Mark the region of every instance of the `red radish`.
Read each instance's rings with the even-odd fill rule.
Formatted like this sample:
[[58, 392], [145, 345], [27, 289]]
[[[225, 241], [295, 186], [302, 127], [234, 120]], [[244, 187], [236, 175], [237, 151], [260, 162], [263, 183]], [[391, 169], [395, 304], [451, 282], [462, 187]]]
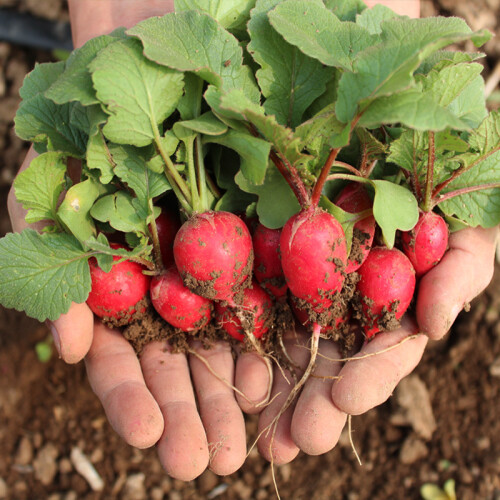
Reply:
[[177, 234], [174, 243], [174, 256], [176, 265], [186, 286], [195, 293], [209, 299], [226, 300], [230, 301], [237, 292], [244, 287], [244, 283], [252, 271], [253, 257], [252, 240], [248, 229], [244, 222], [237, 216], [228, 212], [207, 211], [203, 213], [193, 215], [182, 225]]
[[212, 308], [212, 301], [195, 294], [185, 287], [175, 265], [172, 265], [160, 275], [153, 278], [151, 282], [150, 293], [152, 302], [154, 307], [160, 316], [171, 325], [185, 332], [192, 332], [198, 330], [207, 325], [211, 318]]
[[181, 226], [181, 222], [177, 211], [163, 209], [159, 216], [155, 220], [163, 264], [166, 268], [167, 267], [174, 263], [173, 248], [174, 240], [177, 232]]
[[404, 252], [410, 260], [416, 272], [417, 278], [421, 277], [440, 261], [447, 249], [448, 245], [448, 226], [441, 216], [433, 212], [427, 212], [420, 215], [419, 219], [415, 227], [410, 231], [402, 233], [402, 244]]
[[377, 332], [395, 329], [400, 325], [396, 320], [400, 319], [409, 306], [414, 293], [416, 281], [415, 272], [408, 258], [399, 250], [395, 248], [391, 249], [384, 247], [373, 247], [363, 265], [358, 270], [360, 279], [357, 285], [357, 290], [360, 301], [359, 305], [362, 325], [367, 338], [373, 337]]
[[[138, 305], [148, 294], [151, 278], [143, 273], [144, 267], [138, 263], [127, 260], [113, 265], [111, 271], [107, 273], [100, 269], [95, 258], [90, 258], [89, 262], [92, 284], [92, 289], [87, 299], [87, 303], [91, 310], [99, 317], [114, 320], [123, 325], [130, 323], [138, 309]], [[112, 243], [111, 248], [126, 248], [122, 245]], [[143, 305], [139, 312], [144, 312], [147, 306]], [[114, 262], [121, 259], [117, 256], [113, 256]]]
[[304, 300], [317, 312], [322, 312], [331, 307], [342, 288], [344, 282], [347, 253], [344, 232], [339, 222], [329, 213], [319, 208], [311, 208], [300, 212], [291, 217], [283, 227], [280, 242], [281, 261], [284, 274], [291, 292], [299, 299]]
[[281, 231], [280, 229], [270, 229], [259, 223], [257, 224], [253, 234], [254, 264], [254, 275], [259, 284], [276, 298], [280, 298], [285, 296], [287, 291], [287, 287], [281, 265], [281, 261], [279, 251], [279, 246]]
[[257, 282], [253, 281], [252, 286], [244, 289], [242, 303], [235, 307], [218, 303], [215, 304], [215, 314], [219, 327], [226, 331], [229, 335], [238, 340], [243, 341], [245, 337], [245, 332], [253, 334], [255, 338], [260, 338], [268, 331], [269, 327], [268, 322], [272, 315], [272, 301], [269, 295], [261, 288]]
[[[355, 271], [359, 268], [366, 258], [372, 246], [375, 230], [375, 220], [372, 214], [355, 223], [354, 228], [354, 237], [345, 272], [350, 273]], [[368, 210], [372, 208], [373, 203], [364, 186], [359, 183], [354, 182], [349, 184], [340, 192], [335, 201], [336, 206], [349, 213], [359, 213]]]

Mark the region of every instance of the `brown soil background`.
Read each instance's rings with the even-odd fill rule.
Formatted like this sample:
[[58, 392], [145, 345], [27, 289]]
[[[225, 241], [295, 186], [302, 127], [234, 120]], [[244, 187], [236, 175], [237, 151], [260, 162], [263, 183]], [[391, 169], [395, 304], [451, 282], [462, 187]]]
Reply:
[[[442, 341], [431, 344], [414, 373], [403, 382], [388, 402], [362, 416], [353, 419], [353, 439], [364, 464], [357, 464], [346, 433], [334, 451], [318, 457], [300, 456], [291, 464], [276, 469], [282, 499], [355, 500], [420, 499], [420, 486], [427, 482], [441, 485], [449, 478], [456, 480], [457, 498], [461, 500], [500, 500], [500, 269], [498, 265], [494, 280], [486, 292], [472, 303], [470, 312], [461, 314], [451, 333]], [[47, 328], [19, 313], [0, 308], [0, 499], [39, 499], [62, 500], [91, 499], [157, 500], [208, 499], [266, 499], [275, 497], [269, 464], [253, 451], [241, 470], [228, 477], [218, 477], [208, 471], [195, 481], [184, 483], [165, 476], [153, 449], [139, 451], [124, 444], [109, 426], [101, 406], [88, 385], [83, 364], [67, 366], [55, 356], [47, 363], [40, 363], [35, 353], [35, 343], [48, 337]], [[36, 63], [52, 59], [48, 53], [0, 42], [0, 236], [10, 230], [6, 207], [7, 193], [27, 146], [15, 137], [12, 126], [15, 112], [19, 103], [18, 91], [24, 76]], [[499, 33], [500, 0], [425, 0], [422, 15], [460, 15], [475, 29], [485, 27]], [[67, 13], [61, 0], [0, 0], [0, 7], [8, 7], [53, 19], [67, 19]], [[91, 462], [104, 481], [103, 491], [96, 492], [76, 469], [70, 453], [77, 446]], [[500, 59], [500, 35], [485, 47], [485, 78], [489, 78]], [[256, 420], [247, 419], [249, 442], [255, 437]]]

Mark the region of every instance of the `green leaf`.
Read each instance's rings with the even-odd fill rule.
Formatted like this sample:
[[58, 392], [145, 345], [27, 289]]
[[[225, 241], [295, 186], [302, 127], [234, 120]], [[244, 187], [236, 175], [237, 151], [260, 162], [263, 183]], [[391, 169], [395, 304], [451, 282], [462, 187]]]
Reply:
[[151, 144], [158, 135], [158, 127], [175, 109], [183, 91], [183, 75], [176, 71], [154, 64], [143, 56], [141, 43], [133, 38], [111, 44], [100, 52], [90, 65], [93, 81], [99, 100], [106, 105], [106, 110], [110, 115], [103, 131], [106, 137], [113, 142], [120, 144], [130, 144], [141, 147]]
[[225, 28], [231, 31], [237, 29], [243, 29], [248, 19], [250, 11], [254, 6], [256, 0], [211, 0], [208, 2], [205, 0], [175, 0], [175, 12], [182, 12], [191, 10], [204, 12], [208, 14], [217, 21]]
[[253, 136], [247, 133], [230, 130], [222, 136], [207, 137], [204, 141], [218, 144], [232, 149], [237, 152], [240, 157], [240, 168], [243, 176], [250, 182], [257, 185], [263, 184], [268, 164], [271, 144], [264, 140]]
[[89, 169], [96, 169], [100, 171], [100, 182], [107, 185], [113, 179], [114, 175], [113, 170], [115, 166], [113, 159], [109, 151], [108, 145], [102, 131], [100, 133], [90, 136], [88, 141], [86, 157], [87, 157], [87, 165]]
[[428, 74], [433, 69], [439, 70], [443, 67], [454, 64], [470, 62], [485, 57], [485, 54], [480, 52], [467, 52], [447, 50], [441, 50], [436, 52], [424, 60], [415, 73], [418, 74]]
[[353, 71], [353, 62], [357, 54], [373, 44], [373, 39], [369, 32], [362, 27], [350, 22], [342, 22], [318, 0], [285, 0], [269, 13], [269, 18], [272, 26], [291, 44], [296, 46], [304, 53], [328, 66], [338, 67], [349, 71]]
[[436, 103], [432, 97], [418, 89], [409, 89], [387, 96], [382, 96], [375, 99], [363, 110], [358, 125], [369, 128], [375, 128], [384, 124], [394, 124], [398, 123], [422, 131], [431, 130], [436, 131], [443, 130], [449, 127], [460, 129], [468, 129], [468, 125], [464, 123], [451, 112]]
[[427, 483], [422, 486], [420, 490], [421, 497], [425, 500], [450, 500], [445, 492], [438, 486], [433, 484]]
[[[437, 203], [439, 207], [446, 215], [454, 215], [472, 227], [480, 226], [485, 227], [492, 227], [500, 223], [500, 140], [495, 150], [482, 155], [467, 153], [460, 157], [466, 170], [446, 187], [441, 194], [445, 194], [475, 186], [483, 186], [484, 189], [463, 194]], [[488, 185], [495, 186], [488, 189]]]
[[47, 91], [45, 95], [59, 105], [74, 101], [79, 101], [83, 106], [87, 106], [99, 103], [93, 86], [90, 72], [88, 67], [100, 50], [117, 41], [117, 38], [110, 35], [102, 35], [90, 40], [83, 46], [73, 51], [67, 60], [63, 72]]
[[374, 99], [381, 96], [387, 96], [414, 86], [413, 74], [421, 62], [437, 51], [453, 43], [470, 39], [481, 44], [487, 37], [486, 32], [473, 33], [463, 20], [455, 18], [439, 18], [411, 19], [400, 17], [383, 22], [383, 42], [375, 44], [360, 53], [353, 64], [354, 72], [345, 72], [340, 81], [336, 109], [338, 118], [345, 123], [350, 122], [355, 116], [360, 106], [362, 110]]
[[76, 126], [71, 125], [72, 113], [76, 103], [57, 105], [43, 94], [64, 70], [64, 62], [46, 63], [36, 65], [33, 71], [25, 78], [20, 94], [23, 99], [18, 109], [15, 119], [15, 126], [16, 134], [23, 140], [40, 143], [48, 149], [60, 151], [77, 158], [83, 158], [88, 137]]
[[256, 194], [258, 198], [256, 210], [261, 223], [270, 229], [282, 227], [289, 218], [300, 210], [300, 206], [293, 192], [277, 169], [271, 167], [267, 169], [266, 176], [264, 183], [260, 185], [256, 185], [249, 182], [244, 178], [241, 172], [236, 175], [235, 180], [242, 190], [251, 193]]
[[477, 63], [461, 63], [458, 64], [446, 66], [439, 70], [432, 70], [422, 81], [424, 87], [424, 91], [432, 97], [437, 103], [453, 113], [456, 116], [466, 120], [466, 125], [475, 128], [484, 120], [487, 115], [486, 105], [484, 95], [484, 86], [482, 77], [480, 75], [484, 67]]
[[56, 215], [58, 199], [64, 187], [65, 183], [66, 164], [64, 154], [52, 152], [47, 152], [33, 159], [29, 167], [17, 176], [14, 182], [15, 193], [17, 199], [28, 212], [25, 219], [27, 223], [33, 223], [44, 220], [58, 221]]
[[369, 182], [375, 188], [375, 195], [373, 207], [373, 214], [377, 223], [381, 228], [385, 245], [389, 248], [394, 247], [395, 235], [397, 230], [408, 231], [414, 227], [418, 220], [419, 214], [417, 201], [413, 195], [408, 189], [388, 181], [382, 180], [374, 180]]
[[248, 27], [251, 39], [247, 49], [261, 68], [255, 73], [263, 95], [267, 98], [264, 105], [267, 114], [274, 114], [279, 123], [293, 128], [299, 124], [306, 109], [311, 105], [314, 100], [325, 92], [327, 83], [332, 77], [332, 70], [324, 67], [318, 60], [310, 58], [288, 43], [271, 26], [267, 17], [267, 13], [278, 4], [280, 0], [258, 0], [251, 17]]
[[[138, 257], [148, 258], [150, 255], [152, 247], [149, 245], [143, 245], [129, 250], [122, 248], [112, 248], [104, 234], [100, 233], [97, 238], [91, 238], [85, 242], [86, 247], [95, 252], [95, 256], [98, 262], [99, 267], [105, 272], [109, 272], [113, 266], [122, 261]], [[113, 256], [123, 257], [118, 260], [113, 260]]]
[[193, 133], [193, 132], [210, 136], [220, 136], [226, 133], [228, 128], [227, 125], [220, 121], [213, 113], [209, 111], [196, 118], [191, 119], [189, 120], [179, 121], [174, 124], [174, 131], [177, 137], [181, 136], [177, 133], [178, 127], [182, 127]]
[[69, 309], [71, 302], [81, 303], [86, 300], [91, 288], [90, 270], [87, 261], [90, 255], [82, 250], [81, 246], [73, 235], [48, 233], [40, 234], [29, 228], [20, 233], [10, 233], [0, 240], [0, 301], [3, 306], [23, 311], [29, 316], [41, 321], [48, 319], [53, 321]]
[[324, 0], [326, 7], [334, 13], [340, 20], [345, 21], [350, 21], [354, 22], [356, 20], [356, 16], [366, 10], [366, 4], [361, 0]]
[[220, 89], [242, 89], [254, 102], [259, 100], [259, 93], [249, 68], [242, 64], [243, 59], [242, 50], [237, 39], [226, 30], [212, 18], [202, 12], [192, 11], [167, 14], [162, 17], [154, 17], [141, 22], [127, 32], [131, 35], [136, 36], [143, 42], [145, 55], [151, 60], [182, 72], [188, 71], [196, 73], [200, 77]]
[[147, 225], [146, 220], [141, 217], [137, 214], [137, 208], [131, 195], [124, 191], [119, 191], [117, 193], [105, 196], [99, 199], [94, 205], [91, 210], [92, 217], [102, 222], [107, 222], [115, 229], [126, 233], [130, 232], [142, 234], [147, 234]]
[[346, 126], [337, 120], [334, 109], [333, 103], [296, 128], [295, 135], [299, 138], [306, 149], [311, 155], [311, 161], [308, 163], [310, 171], [315, 172], [323, 166], [330, 152], [332, 147], [343, 147], [349, 142], [350, 128]]
[[100, 193], [99, 187], [92, 179], [88, 179], [72, 186], [67, 192], [57, 211], [57, 215], [59, 219], [80, 242], [83, 242], [96, 234], [95, 226], [90, 216], [90, 210]]
[[273, 114], [267, 117], [262, 107], [252, 103], [244, 95], [237, 91], [231, 91], [223, 96], [220, 103], [221, 109], [229, 112], [229, 116], [234, 118], [238, 117], [253, 125], [266, 141], [272, 144], [276, 152], [282, 159], [286, 159], [292, 166], [297, 167], [302, 163], [308, 161], [308, 156], [302, 152], [303, 146], [301, 139], [289, 128], [279, 124]]
[[486, 154], [497, 148], [500, 142], [500, 110], [496, 110], [491, 112], [486, 119], [482, 122], [480, 126], [470, 134], [469, 141], [470, 146], [482, 154]]
[[165, 176], [161, 173], [152, 172], [147, 166], [147, 162], [149, 158], [146, 151], [141, 151], [129, 146], [110, 145], [110, 151], [114, 161], [117, 165], [114, 170], [116, 175], [132, 189], [137, 197], [143, 205], [147, 206], [150, 199], [159, 196], [167, 191], [171, 188]]
[[448, 479], [445, 483], [443, 488], [446, 493], [448, 496], [449, 500], [456, 500], [455, 483], [456, 482], [452, 479]]
[[356, 19], [356, 23], [367, 30], [371, 34], [378, 34], [382, 33], [382, 23], [387, 20], [396, 17], [398, 17], [396, 13], [389, 8], [380, 4], [378, 4], [369, 9], [365, 9], [362, 13], [357, 15]]

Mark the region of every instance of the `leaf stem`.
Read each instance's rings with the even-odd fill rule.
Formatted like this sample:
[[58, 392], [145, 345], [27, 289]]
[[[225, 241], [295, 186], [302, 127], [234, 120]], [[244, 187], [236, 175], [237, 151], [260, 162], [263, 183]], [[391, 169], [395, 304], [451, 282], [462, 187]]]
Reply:
[[197, 165], [195, 165], [195, 160], [194, 147], [195, 135], [189, 137], [184, 141], [183, 141], [186, 147], [189, 184], [191, 192], [192, 206], [194, 211], [199, 212], [205, 211], [201, 205], [200, 194], [199, 196], [198, 185], [199, 180], [197, 177]]
[[182, 192], [183, 196], [187, 202], [187, 203], [191, 204], [192, 202], [191, 194], [188, 187], [186, 183], [177, 170], [171, 159], [162, 146], [158, 130], [155, 130], [155, 143], [157, 150], [162, 158], [169, 174], [170, 179], [173, 181], [172, 187], [174, 187], [174, 183], [178, 187], [178, 191]]
[[[310, 197], [305, 185], [296, 168], [285, 159], [284, 161], [277, 152], [272, 150], [270, 153], [270, 158], [291, 188], [300, 204], [301, 208], [306, 209], [310, 204]], [[247, 127], [251, 134], [255, 137], [260, 137], [259, 132], [253, 124], [248, 124]]]
[[308, 194], [304, 184], [301, 179], [297, 176], [299, 182], [296, 182], [293, 175], [282, 160], [275, 151], [271, 151], [270, 156], [271, 161], [273, 162], [285, 179], [294, 193], [300, 205], [303, 209], [307, 208], [310, 204], [310, 198]]
[[341, 148], [333, 148], [330, 153], [324, 165], [313, 189], [311, 201], [312, 206], [315, 208], [317, 207], [319, 202], [324, 185], [328, 178], [328, 175], [332, 166], [335, 161], [338, 154]]
[[153, 247], [153, 256], [156, 270], [160, 275], [164, 270], [164, 269], [160, 246], [159, 237], [157, 229], [156, 221], [154, 215], [154, 208], [152, 198], [148, 198], [148, 205], [150, 213], [152, 216], [151, 221], [148, 228], [150, 233]]
[[204, 212], [209, 209], [208, 197], [208, 193], [207, 178], [204, 161], [203, 153], [203, 149], [201, 137], [198, 133], [195, 140], [196, 167], [197, 171], [198, 192], [199, 194], [201, 207]]
[[431, 208], [443, 202], [453, 198], [459, 196], [473, 192], [483, 190], [491, 189], [500, 188], [500, 182], [492, 183], [466, 187], [452, 191], [442, 195], [440, 195], [435, 199], [433, 201]]
[[350, 164], [340, 161], [335, 161], [333, 162], [332, 167], [333, 167], [337, 166], [345, 169], [349, 171], [353, 174], [358, 176], [362, 176], [361, 172]]
[[429, 145], [427, 171], [425, 193], [425, 197], [423, 206], [423, 210], [426, 212], [432, 211], [432, 201], [433, 189], [434, 175], [435, 153], [435, 137], [434, 132], [430, 131], [429, 130], [428, 135]]

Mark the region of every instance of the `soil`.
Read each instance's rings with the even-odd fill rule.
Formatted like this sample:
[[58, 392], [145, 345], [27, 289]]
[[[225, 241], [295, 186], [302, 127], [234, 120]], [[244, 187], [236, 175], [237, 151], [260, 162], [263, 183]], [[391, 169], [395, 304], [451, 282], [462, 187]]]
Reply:
[[[500, 500], [500, 283], [500, 266], [496, 267], [494, 280], [486, 292], [472, 303], [469, 312], [460, 315], [450, 334], [443, 341], [431, 343], [415, 372], [405, 379], [388, 402], [352, 421], [353, 439], [363, 464], [359, 466], [345, 432], [335, 450], [322, 456], [312, 457], [301, 454], [293, 463], [276, 469], [281, 495], [283, 499], [356, 500], [419, 499], [422, 483], [442, 484], [449, 478], [456, 480], [457, 498], [464, 500]], [[222, 478], [208, 471], [195, 481], [184, 483], [170, 478], [164, 473], [153, 449], [139, 451], [123, 443], [110, 427], [100, 404], [89, 387], [83, 363], [69, 367], [54, 355], [45, 364], [36, 356], [35, 345], [50, 336], [46, 327], [20, 313], [0, 308], [0, 499], [48, 499], [52, 500], [107, 499], [141, 500], [150, 499], [261, 499], [274, 498], [270, 466], [253, 450], [238, 473]], [[27, 147], [13, 132], [13, 118], [19, 102], [18, 91], [24, 76], [36, 63], [51, 60], [51, 54], [0, 42], [0, 236], [10, 230], [6, 209], [7, 192]], [[500, 0], [471, 0], [467, 2], [441, 0], [423, 2], [423, 15], [454, 14], [464, 17], [476, 29], [485, 26], [499, 32]], [[8, 6], [49, 18], [64, 19], [67, 15], [61, 0], [0, 0], [0, 7]], [[491, 74], [500, 56], [500, 36], [486, 46], [485, 77]], [[102, 480], [102, 491], [98, 479], [85, 479], [80, 466], [82, 453], [94, 467]], [[256, 419], [247, 418], [249, 444], [256, 434]]]

